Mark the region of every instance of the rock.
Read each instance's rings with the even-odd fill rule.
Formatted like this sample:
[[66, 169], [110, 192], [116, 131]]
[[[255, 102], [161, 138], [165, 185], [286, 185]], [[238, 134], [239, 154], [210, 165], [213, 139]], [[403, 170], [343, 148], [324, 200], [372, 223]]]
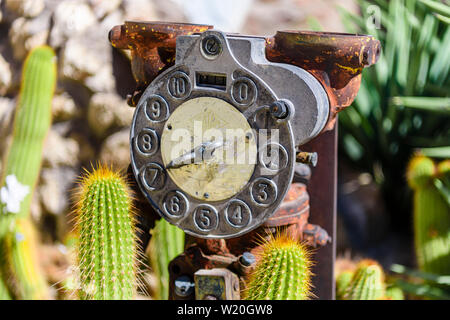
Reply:
[[79, 144], [73, 139], [69, 138], [65, 138], [59, 134], [52, 128], [49, 132], [47, 138], [45, 142], [43, 154], [43, 166], [45, 167], [54, 168], [60, 166], [69, 166], [73, 167], [78, 164]]
[[67, 41], [60, 55], [60, 65], [59, 72], [61, 77], [71, 79], [77, 81], [84, 81], [87, 77], [95, 75], [101, 69], [104, 62], [102, 60], [102, 56], [97, 53], [93, 48], [89, 47], [84, 37], [74, 37]]
[[121, 15], [112, 14], [111, 16], [106, 17], [102, 23], [94, 24], [95, 32], [88, 31], [70, 38], [64, 46], [61, 54], [60, 69], [60, 74], [61, 78], [66, 78], [80, 82], [86, 86], [93, 92], [113, 92], [115, 89], [115, 80], [113, 75], [112, 62], [112, 48], [108, 40], [108, 32], [114, 25], [122, 23]]
[[9, 142], [12, 131], [12, 126], [14, 117], [15, 105], [15, 101], [11, 99], [0, 97], [0, 151], [1, 149], [0, 156], [2, 160], [4, 157], [4, 153], [3, 151], [8, 149]]
[[118, 9], [122, 1], [120, 0], [89, 0], [89, 2], [93, 10], [93, 11], [97, 18], [101, 19], [105, 17], [107, 15]]
[[5, 6], [8, 10], [12, 12], [18, 16], [20, 16], [28, 18], [32, 18], [38, 16], [44, 9], [45, 5], [44, 0], [5, 0]]
[[27, 19], [20, 17], [14, 20], [9, 31], [9, 39], [13, 52], [14, 58], [19, 61], [23, 60], [31, 49], [37, 46], [46, 44], [48, 36], [48, 29], [50, 25], [50, 18], [51, 14], [48, 10], [43, 13], [34, 19]]
[[70, 138], [74, 139], [76, 141], [80, 147], [80, 151], [78, 155], [78, 156], [80, 163], [84, 164], [93, 163], [98, 160], [96, 153], [96, 151], [91, 144], [89, 140], [86, 136], [86, 132], [73, 132], [70, 134]]
[[33, 192], [32, 201], [31, 199], [30, 208], [30, 214], [34, 221], [40, 221], [42, 214], [42, 208], [40, 203], [39, 198], [38, 192]]
[[154, 5], [152, 1], [144, 0], [123, 0], [122, 5], [124, 9], [124, 16], [125, 20], [133, 20], [154, 21], [158, 21], [159, 18]]
[[95, 54], [103, 59], [100, 65], [101, 68], [95, 73], [89, 76], [84, 80], [84, 84], [93, 92], [114, 92], [116, 88], [116, 82], [113, 74], [112, 61], [112, 48], [108, 40], [109, 31], [116, 25], [121, 25], [124, 21], [123, 15], [121, 11], [117, 10], [105, 17], [96, 28], [98, 32], [87, 37], [83, 37], [84, 42], [89, 43], [89, 48], [95, 47]]
[[69, 192], [73, 188], [73, 184], [77, 177], [77, 171], [71, 168], [63, 167], [57, 168], [43, 168], [40, 177], [40, 183], [38, 187], [38, 192], [40, 201], [45, 212], [56, 215], [60, 215], [66, 213], [69, 209], [70, 204], [69, 202], [70, 196]]
[[91, 91], [96, 92], [113, 92], [115, 89], [115, 80], [113, 74], [112, 64], [108, 63], [103, 65], [101, 69], [92, 76], [87, 77], [84, 82], [84, 83]]
[[130, 163], [130, 153], [129, 138], [130, 130], [128, 127], [118, 132], [114, 133], [105, 140], [101, 148], [100, 156], [99, 157], [101, 162], [106, 164], [111, 165], [116, 169], [124, 169], [125, 171]]
[[116, 94], [114, 93], [98, 93], [93, 95], [90, 101], [88, 109], [88, 123], [93, 132], [99, 137], [103, 137], [113, 129], [130, 125], [133, 116], [134, 110], [127, 105], [125, 100]]
[[53, 15], [53, 27], [50, 36], [50, 45], [53, 47], [60, 47], [69, 39], [84, 32], [90, 28], [93, 33], [97, 32], [94, 27], [96, 23], [96, 18], [93, 12], [89, 6], [85, 1], [81, 0], [79, 1], [64, 1], [59, 3], [56, 8]]
[[5, 60], [1, 54], [0, 55], [0, 95], [5, 95], [8, 91], [11, 85], [12, 77], [11, 69], [9, 63]]
[[62, 121], [71, 119], [78, 116], [80, 113], [73, 99], [66, 93], [62, 93], [53, 97], [52, 104], [52, 113], [53, 121]]

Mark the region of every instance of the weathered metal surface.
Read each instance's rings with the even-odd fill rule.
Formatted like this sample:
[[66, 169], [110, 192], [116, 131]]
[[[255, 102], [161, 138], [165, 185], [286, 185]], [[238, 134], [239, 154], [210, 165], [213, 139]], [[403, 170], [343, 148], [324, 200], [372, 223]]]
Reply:
[[[235, 237], [255, 229], [274, 213], [282, 201], [292, 179], [295, 162], [295, 144], [309, 140], [322, 129], [328, 117], [328, 104], [326, 92], [315, 78], [300, 68], [272, 63], [264, 60], [264, 40], [244, 37], [235, 38], [218, 31], [207, 31], [199, 35], [180, 36], [178, 40], [176, 65], [164, 72], [147, 87], [137, 105], [130, 132], [131, 157], [132, 168], [142, 192], [163, 218], [193, 236], [208, 238], [226, 238]], [[217, 127], [226, 139], [227, 134], [223, 128], [236, 129], [243, 134], [232, 138], [241, 141], [249, 160], [258, 157], [257, 140], [261, 144], [259, 153], [261, 161], [242, 163], [226, 160], [219, 173], [206, 162], [205, 165], [191, 165], [192, 160], [196, 158], [204, 162], [200, 153], [196, 155], [196, 150], [203, 152], [209, 148], [205, 143], [192, 143], [204, 137], [196, 136], [195, 125], [200, 123], [202, 128]], [[292, 119], [274, 119], [269, 115], [264, 114], [261, 108], [278, 100], [275, 95], [279, 93], [278, 86], [288, 87], [292, 84], [302, 83], [303, 87], [286, 91], [282, 96], [298, 106]], [[214, 36], [221, 44], [221, 54], [213, 60], [204, 58], [205, 53], [200, 50], [202, 42]], [[222, 90], [197, 84], [198, 74], [221, 75], [226, 79]], [[237, 102], [235, 94], [242, 85], [241, 81], [253, 85], [255, 90], [249, 89], [246, 101]], [[266, 137], [260, 128], [277, 132], [277, 141], [262, 142]], [[181, 81], [184, 95], [174, 95], [171, 90], [173, 84]], [[280, 159], [261, 158], [275, 147], [280, 153]], [[150, 118], [148, 108], [156, 105], [159, 114], [158, 118]], [[180, 129], [190, 138], [181, 143], [178, 136]], [[182, 145], [184, 155], [172, 155]], [[237, 211], [240, 218], [234, 221], [232, 217]], [[272, 77], [266, 76], [261, 79], [264, 72], [270, 73]], [[292, 123], [297, 115], [300, 122]], [[246, 133], [255, 138], [245, 139]], [[176, 203], [176, 212], [170, 209]], [[267, 198], [257, 200], [261, 194]], [[209, 172], [207, 180], [204, 172]], [[248, 55], [253, 58], [245, 60]]]
[[330, 101], [331, 111], [328, 124], [324, 130], [329, 130], [333, 128], [336, 114], [352, 103], [359, 89], [361, 78], [361, 73], [364, 68], [376, 63], [379, 57], [381, 49], [380, 42], [371, 36], [340, 33], [300, 31], [278, 31], [275, 36], [266, 38], [266, 54], [269, 61], [286, 63], [298, 66], [310, 72], [321, 82], [328, 94]]
[[[337, 169], [337, 126], [330, 131], [325, 132], [315, 139], [306, 145], [302, 146], [303, 151], [316, 151], [320, 159], [317, 166], [313, 170], [308, 186], [311, 207], [310, 222], [319, 225], [326, 230], [333, 239], [336, 239], [336, 215]], [[325, 246], [316, 249], [313, 256], [314, 264], [312, 272], [316, 275], [312, 278], [313, 284], [313, 293], [320, 299], [335, 299], [334, 265], [336, 249], [336, 241], [333, 242]]]
[[[200, 269], [225, 268], [241, 276], [241, 289], [244, 284], [242, 278], [253, 268], [243, 264], [240, 258], [245, 251], [255, 253], [261, 240], [268, 237], [267, 234], [286, 231], [298, 239], [306, 241], [313, 246], [322, 246], [335, 237], [336, 215], [337, 132], [335, 124], [336, 114], [351, 104], [358, 91], [363, 68], [372, 65], [377, 61], [380, 51], [380, 43], [372, 37], [367, 36], [333, 33], [280, 31], [273, 37], [265, 38], [267, 60], [274, 62], [292, 64], [308, 71], [321, 83], [327, 93], [330, 104], [330, 111], [327, 124], [321, 135], [302, 147], [301, 151], [317, 152], [320, 159], [311, 176], [311, 170], [303, 165], [298, 168], [298, 173], [294, 181], [306, 182], [312, 176], [308, 189], [310, 194], [309, 198], [304, 185], [294, 185], [290, 190], [279, 210], [261, 227], [240, 237], [228, 239], [201, 239], [187, 236], [186, 251], [174, 259], [169, 265], [170, 279], [170, 299], [195, 299], [194, 294], [182, 297], [175, 294], [175, 280], [186, 274], [193, 281], [194, 273]], [[132, 54], [132, 71], [138, 86], [129, 100], [130, 104], [135, 106], [146, 86], [159, 74], [175, 63], [176, 36], [203, 32], [213, 27], [204, 25], [196, 25], [153, 22], [127, 22], [123, 25], [115, 27], [110, 33], [110, 42], [118, 49], [130, 49]], [[313, 282], [315, 295], [320, 299], [334, 299], [334, 278], [335, 242], [316, 250], [314, 256], [315, 261]], [[142, 216], [147, 216], [140, 223], [143, 227], [144, 248], [149, 236], [144, 234], [154, 225], [154, 220], [160, 218], [137, 189], [137, 207]], [[308, 223], [310, 202], [312, 207], [311, 222], [318, 225]]]
[[[187, 236], [185, 252], [176, 257], [170, 264], [169, 268], [170, 278], [169, 286], [173, 288], [176, 279], [181, 275], [193, 275], [198, 269], [226, 268], [234, 272], [241, 277], [240, 288], [245, 289], [244, 278], [252, 270], [252, 266], [247, 266], [243, 258], [244, 254], [256, 254], [260, 249], [263, 239], [268, 240], [271, 235], [275, 235], [280, 232], [285, 232], [295, 239], [305, 242], [312, 247], [327, 245], [331, 240], [326, 231], [319, 226], [308, 223], [309, 211], [309, 197], [305, 185], [300, 183], [293, 183], [290, 188], [281, 206], [272, 217], [268, 219], [263, 226], [242, 236], [228, 239], [204, 239]], [[193, 296], [187, 297], [179, 297], [171, 291], [170, 299], [193, 299]]]
[[[331, 110], [326, 130], [332, 129], [337, 113], [352, 103], [359, 89], [362, 69], [375, 63], [378, 59], [381, 49], [379, 41], [372, 36], [325, 32], [295, 31], [278, 31], [275, 36], [266, 38], [266, 54], [268, 61], [286, 63], [298, 66], [310, 72], [321, 82], [329, 96]], [[132, 56], [132, 71], [137, 83], [137, 88], [131, 97], [130, 104], [135, 105], [143, 89], [161, 72], [174, 64], [176, 41], [176, 36], [204, 32], [213, 26], [176, 23], [127, 21], [124, 25], [116, 26], [110, 31], [109, 38], [113, 46], [120, 49], [130, 49]]]
[[201, 269], [194, 273], [195, 287], [195, 294], [196, 300], [240, 300], [240, 288], [238, 276], [230, 270], [223, 268], [216, 268], [214, 269]]
[[133, 75], [137, 84], [135, 92], [130, 96], [129, 105], [135, 105], [139, 99], [140, 95], [145, 88], [158, 74], [174, 64], [175, 58], [176, 38], [180, 35], [186, 35], [205, 31], [212, 28], [212, 26], [205, 25], [178, 23], [126, 21], [123, 25], [116, 26], [109, 32], [109, 40], [114, 47], [120, 49], [127, 49], [131, 51], [131, 63]]

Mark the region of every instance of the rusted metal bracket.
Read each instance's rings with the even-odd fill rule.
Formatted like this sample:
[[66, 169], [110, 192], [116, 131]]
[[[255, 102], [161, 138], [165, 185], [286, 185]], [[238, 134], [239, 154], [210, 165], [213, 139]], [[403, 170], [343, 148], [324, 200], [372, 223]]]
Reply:
[[[351, 105], [359, 89], [362, 70], [377, 61], [381, 50], [380, 42], [371, 36], [340, 33], [300, 31], [278, 31], [274, 37], [266, 37], [266, 56], [269, 61], [295, 65], [306, 70], [315, 76], [321, 83], [328, 94], [331, 109], [327, 125], [324, 130], [330, 130], [334, 126], [336, 114]], [[116, 26], [110, 31], [109, 38], [113, 46], [119, 49], [127, 49], [131, 51], [132, 59], [132, 69], [137, 85], [135, 92], [129, 98], [129, 103], [134, 106], [145, 88], [158, 74], [169, 67], [174, 65], [175, 59], [176, 37], [180, 35], [186, 35], [203, 32], [214, 27], [208, 25], [156, 22], [143, 22], [127, 21], [124, 25]]]

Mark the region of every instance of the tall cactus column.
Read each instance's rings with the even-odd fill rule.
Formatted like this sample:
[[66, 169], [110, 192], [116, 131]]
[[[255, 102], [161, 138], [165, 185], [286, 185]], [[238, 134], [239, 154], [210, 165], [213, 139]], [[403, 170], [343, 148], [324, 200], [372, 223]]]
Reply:
[[10, 225], [5, 224], [5, 217], [24, 218], [28, 215], [33, 190], [38, 178], [41, 164], [43, 144], [51, 123], [51, 103], [56, 81], [56, 70], [55, 55], [51, 47], [38, 47], [31, 52], [25, 61], [18, 104], [15, 115], [12, 144], [8, 152], [1, 181], [0, 202], [3, 215], [0, 221], [0, 231], [5, 232]]
[[359, 262], [353, 275], [352, 278], [347, 286], [343, 295], [343, 300], [372, 300], [383, 299], [385, 294], [384, 274], [380, 265], [372, 260], [366, 259]]
[[150, 242], [149, 252], [152, 268], [158, 280], [158, 287], [157, 298], [163, 300], [167, 300], [169, 295], [169, 272], [168, 268], [170, 261], [184, 251], [184, 241], [185, 235], [183, 230], [171, 224], [164, 219], [162, 219], [157, 222], [155, 227], [152, 231], [152, 238]]
[[79, 236], [78, 259], [80, 275], [80, 283], [79, 298], [84, 299], [106, 300], [117, 299], [132, 299], [135, 294], [137, 262], [137, 252], [130, 192], [124, 178], [106, 167], [101, 166], [85, 176], [81, 181], [79, 199], [77, 210]]
[[[19, 99], [15, 115], [12, 144], [7, 154], [0, 183], [0, 245], [5, 246], [5, 241], [9, 244], [3, 252], [3, 259], [9, 262], [4, 265], [7, 283], [14, 283], [16, 298], [31, 299], [38, 299], [47, 297], [45, 282], [39, 270], [36, 256], [28, 250], [34, 238], [31, 225], [23, 229], [23, 224], [29, 224], [29, 222], [18, 223], [19, 219], [28, 219], [31, 199], [39, 174], [42, 157], [43, 144], [51, 123], [51, 104], [56, 82], [56, 61], [54, 52], [50, 47], [44, 46], [33, 49], [26, 59], [23, 70]], [[27, 268], [14, 268], [14, 262], [18, 258], [27, 262]], [[19, 240], [14, 236], [20, 233]]]
[[306, 246], [292, 239], [285, 234], [281, 234], [265, 242], [258, 254], [255, 270], [249, 275], [248, 288], [244, 293], [245, 300], [303, 300], [308, 299], [311, 295], [311, 265], [310, 254]]
[[407, 175], [409, 184], [414, 191], [414, 231], [416, 255], [420, 269], [426, 272], [445, 275], [450, 273], [450, 206], [443, 196], [437, 189], [433, 182], [440, 177], [444, 180], [450, 173], [448, 162], [442, 162], [437, 168], [431, 159], [417, 154], [411, 161], [409, 165]]

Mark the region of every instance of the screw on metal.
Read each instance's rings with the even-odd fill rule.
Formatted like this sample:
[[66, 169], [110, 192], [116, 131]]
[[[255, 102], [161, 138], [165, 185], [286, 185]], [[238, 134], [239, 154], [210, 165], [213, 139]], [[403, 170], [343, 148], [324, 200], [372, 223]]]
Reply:
[[248, 252], [244, 252], [240, 258], [240, 260], [241, 264], [247, 267], [252, 265], [256, 260], [255, 256], [252, 253]]
[[209, 56], [215, 56], [219, 55], [222, 50], [222, 45], [220, 39], [215, 35], [207, 35], [202, 41], [202, 48], [204, 53]]
[[175, 294], [181, 297], [187, 297], [194, 293], [195, 283], [187, 276], [179, 276], [175, 281]]
[[278, 119], [282, 119], [286, 118], [289, 114], [289, 108], [286, 101], [280, 100], [276, 100], [278, 101], [273, 102], [269, 107], [270, 112], [272, 116]]
[[299, 162], [306, 164], [312, 165], [314, 168], [317, 164], [318, 159], [318, 155], [317, 152], [298, 152], [296, 156], [296, 160]]

